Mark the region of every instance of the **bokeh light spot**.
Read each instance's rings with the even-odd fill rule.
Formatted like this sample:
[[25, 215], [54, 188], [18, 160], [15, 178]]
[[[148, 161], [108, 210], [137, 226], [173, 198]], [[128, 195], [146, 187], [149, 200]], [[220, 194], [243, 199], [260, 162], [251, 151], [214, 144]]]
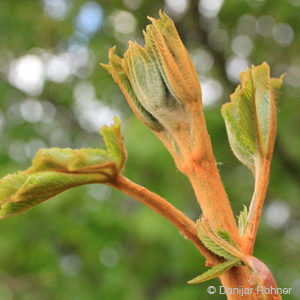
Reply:
[[172, 17], [176, 19], [178, 19], [184, 15], [187, 10], [189, 6], [189, 0], [165, 0], [165, 9], [167, 13], [168, 14]]
[[87, 82], [79, 82], [75, 87], [73, 93], [75, 100], [73, 108], [78, 119], [79, 123], [83, 129], [89, 132], [99, 132], [99, 130], [103, 125], [107, 125], [112, 123], [114, 115], [119, 115], [118, 112], [100, 102], [95, 96], [95, 90], [91, 83]]
[[33, 159], [33, 158], [36, 154], [38, 150], [42, 148], [46, 148], [46, 146], [45, 142], [41, 139], [37, 138], [34, 138], [27, 142], [25, 146], [25, 151], [26, 155], [29, 159]]
[[206, 17], [215, 17], [219, 12], [223, 4], [224, 0], [213, 0], [215, 1], [209, 0], [200, 0], [199, 3], [199, 12]]
[[41, 120], [43, 116], [43, 108], [41, 104], [38, 100], [32, 99], [28, 99], [24, 101], [23, 101], [20, 106], [20, 112], [23, 119], [31, 123], [35, 123], [41, 121]]
[[134, 10], [138, 9], [142, 4], [143, 2], [143, 0], [123, 0], [124, 3], [129, 9]]
[[25, 142], [20, 140], [15, 140], [9, 144], [8, 151], [10, 158], [17, 162], [22, 164], [23, 163], [27, 161], [27, 158], [25, 154], [24, 155]]
[[270, 16], [262, 16], [258, 18], [256, 24], [256, 29], [257, 33], [265, 37], [271, 37], [275, 26], [275, 20]]
[[207, 72], [210, 71], [213, 66], [214, 62], [214, 59], [212, 55], [207, 51], [203, 49], [196, 49], [192, 51], [191, 52], [191, 57], [197, 71], [197, 72], [202, 73], [202, 74]]
[[87, 2], [82, 5], [82, 6], [78, 15], [76, 19], [76, 26], [80, 31], [89, 35], [91, 35], [98, 31], [102, 24], [103, 20], [103, 12], [102, 8], [98, 3], [94, 2]]
[[201, 80], [202, 98], [203, 105], [206, 107], [209, 106], [211, 106], [217, 102], [222, 96], [223, 92], [223, 88], [220, 82], [216, 80], [209, 78], [207, 79]]
[[279, 228], [283, 227], [288, 220], [290, 216], [291, 212], [290, 208], [288, 204], [282, 201], [278, 200], [275, 200], [269, 204], [266, 208], [265, 213], [265, 219], [266, 221], [271, 227], [279, 229]]
[[82, 266], [82, 262], [81, 258], [77, 255], [73, 254], [70, 254], [63, 257], [60, 262], [60, 268], [63, 273], [68, 276], [71, 277], [78, 275], [80, 271]]
[[115, 248], [110, 247], [106, 247], [100, 251], [99, 256], [100, 262], [105, 266], [109, 268], [112, 268], [116, 266], [119, 260], [119, 255]]
[[253, 48], [253, 45], [251, 39], [246, 35], [237, 35], [232, 41], [231, 47], [232, 47], [233, 52], [237, 55], [241, 57], [248, 57], [250, 54]]
[[66, 16], [69, 10], [69, 2], [68, 2], [65, 0], [44, 0], [44, 11], [45, 15], [47, 15], [55, 19], [59, 20], [63, 20]]
[[284, 47], [287, 47], [292, 41], [294, 37], [294, 32], [292, 28], [289, 24], [285, 23], [281, 23], [276, 27], [274, 28], [273, 33], [273, 37], [276, 42], [280, 45]]
[[232, 82], [237, 83], [240, 81], [239, 78], [239, 74], [240, 72], [244, 72], [250, 64], [248, 60], [244, 58], [236, 56], [232, 57], [230, 57], [226, 62], [226, 73], [228, 77]]
[[45, 75], [43, 62], [38, 56], [29, 54], [24, 56], [23, 56], [16, 60], [12, 62], [9, 73], [9, 82], [16, 87], [21, 90], [27, 93], [32, 94], [39, 94], [43, 88], [44, 80], [44, 75]]
[[250, 36], [254, 36], [256, 33], [256, 19], [254, 16], [245, 14], [240, 17], [239, 18], [237, 24], [237, 32], [241, 34], [245, 34]]
[[222, 51], [225, 50], [229, 40], [228, 35], [226, 31], [221, 29], [215, 29], [211, 31], [210, 30], [208, 37], [208, 41], [210, 46], [214, 49], [218, 51]]
[[290, 85], [294, 87], [299, 87], [300, 85], [300, 67], [298, 66], [292, 66], [288, 68], [286, 78], [286, 82]]
[[52, 54], [49, 58], [46, 67], [46, 74], [49, 79], [54, 82], [60, 83], [66, 81], [72, 73], [72, 66], [71, 68], [72, 63], [70, 57], [66, 54], [61, 54], [57, 56], [53, 55]]
[[136, 21], [134, 16], [130, 13], [126, 11], [120, 10], [122, 11], [118, 11], [113, 14], [113, 26], [116, 32], [123, 34], [129, 34], [134, 32], [136, 28]]

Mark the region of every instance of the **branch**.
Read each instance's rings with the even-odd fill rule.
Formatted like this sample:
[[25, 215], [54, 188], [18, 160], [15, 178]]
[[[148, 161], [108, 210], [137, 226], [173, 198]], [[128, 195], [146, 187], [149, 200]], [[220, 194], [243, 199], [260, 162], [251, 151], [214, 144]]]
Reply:
[[125, 177], [120, 174], [113, 183], [108, 184], [144, 204], [165, 218], [179, 229], [180, 232], [187, 238], [192, 241], [199, 250], [204, 257], [212, 264], [219, 263], [220, 259], [215, 255], [208, 250], [202, 243], [197, 236], [196, 228], [196, 224], [191, 220], [187, 217], [179, 210], [163, 198], [158, 195], [139, 185], [131, 181]]
[[262, 166], [256, 179], [255, 188], [251, 202], [249, 210], [248, 218], [245, 236], [245, 253], [252, 256], [253, 249], [255, 242], [256, 236], [260, 221], [263, 205], [267, 190], [269, 180], [271, 160], [266, 159], [262, 162]]

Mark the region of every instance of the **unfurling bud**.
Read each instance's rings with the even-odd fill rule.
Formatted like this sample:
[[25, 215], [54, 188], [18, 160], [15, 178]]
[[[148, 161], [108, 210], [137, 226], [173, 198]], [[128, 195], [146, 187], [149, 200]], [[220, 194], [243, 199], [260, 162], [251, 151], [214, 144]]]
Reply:
[[160, 12], [160, 19], [149, 18], [153, 24], [147, 26], [146, 31], [144, 34], [146, 42], [146, 48], [149, 49], [154, 57], [162, 76], [170, 92], [178, 101], [182, 102], [201, 101], [201, 90], [197, 74], [195, 68], [189, 55], [178, 34], [173, 21], [164, 13]]
[[237, 158], [250, 169], [256, 173], [257, 165], [264, 159], [270, 160], [272, 156], [276, 132], [276, 110], [275, 97], [282, 84], [284, 75], [278, 78], [270, 78], [270, 68], [266, 62], [258, 66], [253, 67], [245, 72], [240, 73], [241, 86], [240, 84], [231, 96], [231, 102], [223, 105], [222, 110], [222, 114], [225, 122], [230, 144], [233, 151]]
[[123, 60], [113, 52], [115, 52], [115, 46], [109, 50], [109, 65], [101, 64], [112, 76], [115, 81], [119, 86], [125, 97], [128, 103], [135, 114], [140, 120], [144, 122], [146, 126], [155, 131], [161, 131], [163, 128], [161, 124], [142, 106], [137, 98], [129, 81], [123, 69]]
[[144, 33], [146, 44], [142, 47], [136, 43], [130, 42], [129, 47], [125, 54], [123, 59], [117, 56], [114, 52], [115, 48], [112, 48], [109, 53], [109, 65], [101, 64], [112, 76], [119, 86], [126, 98], [130, 106], [138, 118], [146, 125], [156, 133], [169, 149], [173, 148], [180, 151], [180, 142], [191, 136], [192, 130], [192, 115], [191, 111], [195, 111], [192, 106], [202, 107], [201, 100], [201, 90], [196, 71], [188, 54], [176, 30], [174, 23], [167, 15], [160, 12], [160, 19], [156, 20], [151, 18], [152, 24], [148, 25]]

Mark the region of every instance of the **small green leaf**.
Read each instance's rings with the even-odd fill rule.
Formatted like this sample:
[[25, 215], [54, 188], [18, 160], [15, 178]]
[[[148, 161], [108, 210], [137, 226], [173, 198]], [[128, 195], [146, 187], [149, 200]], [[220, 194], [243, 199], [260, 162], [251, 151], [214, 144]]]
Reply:
[[206, 232], [202, 230], [203, 229], [198, 227], [197, 229], [197, 233], [198, 237], [205, 246], [207, 248], [212, 252], [220, 256], [230, 260], [231, 259], [235, 258], [234, 257], [213, 241], [211, 239], [206, 233]]
[[189, 281], [187, 282], [190, 284], [194, 284], [201, 283], [220, 276], [224, 273], [226, 272], [233, 267], [239, 264], [240, 263], [240, 259], [236, 258], [237, 259], [230, 260], [223, 263], [221, 263], [212, 268], [200, 275], [196, 277]]
[[226, 262], [219, 264], [210, 269], [204, 273], [188, 282], [190, 284], [200, 283], [219, 276], [234, 266], [239, 264], [244, 258], [244, 256], [241, 252], [237, 244], [231, 237], [230, 233], [222, 229], [214, 231], [207, 220], [203, 217], [198, 220], [196, 224], [197, 228], [197, 234], [199, 238], [206, 247], [215, 254], [224, 258], [227, 260]]
[[103, 169], [103, 164], [105, 164], [113, 158], [105, 150], [99, 149], [79, 149], [63, 148], [65, 149], [57, 148], [50, 148], [48, 149], [40, 149], [37, 153], [32, 162], [32, 167], [25, 171], [31, 173], [43, 171], [65, 171], [77, 173], [93, 173], [97, 172], [97, 168], [99, 170]]
[[160, 108], [165, 106], [167, 102], [166, 95], [165, 87], [162, 78], [156, 65], [151, 55], [148, 50], [140, 46], [136, 43], [129, 42], [129, 47], [124, 56], [124, 70], [139, 101], [145, 109], [155, 116], [158, 112]]
[[235, 248], [239, 250], [239, 247], [236, 242], [232, 239], [231, 234], [230, 232], [223, 230], [216, 230], [216, 233], [224, 240], [228, 243], [235, 247]]
[[242, 255], [236, 243], [232, 239], [229, 232], [223, 231], [225, 230], [220, 230], [216, 232], [211, 228], [207, 220], [202, 218], [196, 222], [197, 228], [197, 233], [198, 237], [207, 248], [214, 253], [228, 260], [231, 260], [237, 258], [241, 259]]
[[239, 216], [238, 217], [238, 226], [240, 234], [243, 235], [245, 234], [246, 226], [247, 228], [247, 223], [248, 211], [246, 206], [243, 207], [245, 208], [241, 211]]
[[240, 74], [241, 86], [240, 84], [231, 96], [231, 102], [223, 105], [222, 110], [222, 114], [225, 121], [226, 127], [231, 148], [238, 159], [244, 164], [255, 174], [257, 167], [256, 163], [264, 159], [270, 159], [273, 152], [276, 130], [276, 111], [275, 96], [282, 84], [283, 76], [277, 79], [270, 77], [270, 69], [267, 63], [251, 68]]
[[119, 173], [123, 169], [127, 156], [126, 150], [124, 145], [123, 140], [120, 129], [120, 120], [115, 115], [114, 120], [114, 124], [110, 126], [103, 126], [100, 131], [103, 136], [104, 140], [108, 153], [112, 159], [116, 162], [118, 169]]
[[1, 202], [0, 211], [0, 218], [8, 217], [28, 209], [70, 188], [85, 184], [107, 182], [107, 176], [103, 174], [72, 174], [49, 171], [42, 172], [37, 172], [32, 174], [20, 173], [8, 175], [0, 180], [0, 204]]
[[115, 54], [115, 46], [109, 50], [109, 64], [99, 64], [109, 72], [115, 81], [118, 85], [125, 97], [129, 105], [137, 117], [148, 127], [156, 132], [161, 132], [164, 128], [155, 117], [142, 106], [134, 92], [130, 82], [123, 68], [124, 60]]
[[120, 131], [120, 120], [115, 116], [115, 122], [111, 127], [104, 126], [101, 131], [108, 151], [100, 149], [72, 149], [68, 148], [64, 149], [57, 148], [43, 149], [39, 150], [32, 162], [32, 166], [25, 171], [12, 174], [6, 176], [0, 180], [0, 218], [7, 217], [19, 213], [52, 197], [70, 188], [85, 184], [96, 183], [108, 183], [114, 180], [122, 170], [124, 166], [126, 158], [126, 151], [122, 139]]
[[146, 44], [146, 48], [150, 50], [154, 58], [166, 85], [172, 96], [179, 102], [183, 103], [197, 101], [201, 101], [201, 90], [197, 73], [190, 57], [186, 49], [179, 36], [173, 21], [164, 13], [160, 12], [160, 19], [149, 18], [153, 24], [148, 25], [144, 33]]

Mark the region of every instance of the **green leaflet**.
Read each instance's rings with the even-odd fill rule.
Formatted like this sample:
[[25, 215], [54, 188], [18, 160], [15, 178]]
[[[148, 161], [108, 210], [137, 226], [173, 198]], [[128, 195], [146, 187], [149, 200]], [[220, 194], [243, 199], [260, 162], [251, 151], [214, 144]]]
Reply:
[[[226, 259], [226, 261], [217, 265], [189, 281], [188, 284], [194, 284], [199, 283], [218, 277], [235, 266], [242, 265], [246, 265], [252, 274], [251, 278], [254, 284], [261, 285], [268, 287], [276, 285], [271, 273], [265, 265], [261, 261], [254, 257], [245, 255], [240, 251], [239, 247], [231, 237], [230, 233], [224, 230], [214, 230], [210, 225], [207, 219], [203, 218], [198, 219], [196, 224], [197, 228], [197, 234], [199, 238], [206, 247], [215, 254]], [[239, 225], [240, 228], [245, 228], [245, 223], [247, 220], [247, 209], [246, 206], [241, 213], [238, 221], [244, 225]]]
[[148, 111], [154, 116], [160, 108], [166, 104], [166, 93], [164, 85], [158, 69], [157, 68], [149, 52], [144, 48], [143, 48], [136, 43], [129, 42], [129, 47], [124, 56], [124, 69], [130, 82], [135, 94], [144, 108]]
[[203, 218], [198, 219], [196, 224], [197, 228], [197, 234], [202, 243], [211, 251], [215, 254], [222, 257], [226, 259], [226, 261], [217, 265], [200, 275], [196, 277], [188, 282], [190, 284], [200, 283], [219, 276], [234, 266], [238, 265], [244, 258], [244, 255], [240, 251], [239, 247], [236, 243], [231, 237], [230, 233], [224, 230], [218, 230], [214, 231], [211, 227], [207, 219]]
[[231, 236], [230, 232], [223, 230], [216, 230], [217, 235], [218, 235], [224, 240], [228, 243], [233, 246], [237, 249], [239, 249], [239, 247], [235, 241], [231, 238]]
[[165, 84], [158, 68], [150, 52], [136, 43], [129, 42], [129, 47], [124, 56], [123, 64], [124, 70], [129, 80], [133, 90], [137, 98], [142, 106], [163, 125], [164, 129], [172, 131], [176, 127], [183, 126], [183, 121], [186, 122], [188, 118], [185, 110], [182, 104], [177, 102], [165, 87]]
[[239, 249], [238, 245], [233, 241], [229, 232], [223, 230], [215, 231], [213, 230], [206, 219], [201, 218], [196, 222], [197, 228], [197, 234], [202, 243], [211, 251], [216, 254], [228, 260], [233, 260], [231, 259], [239, 258], [239, 259], [243, 256]]
[[178, 34], [173, 21], [164, 13], [160, 12], [160, 19], [149, 18], [153, 24], [148, 25], [144, 34], [146, 42], [146, 47], [151, 53], [155, 59], [157, 65], [171, 94], [177, 101], [182, 103], [196, 101], [201, 101], [201, 90], [197, 74], [195, 68], [189, 55]]
[[120, 129], [120, 120], [115, 115], [114, 120], [115, 124], [114, 124], [110, 126], [106, 126], [106, 125], [101, 128], [100, 133], [102, 134], [107, 150], [107, 151], [111, 158], [115, 161], [117, 166], [118, 172], [121, 172], [123, 168], [126, 161], [127, 155]]
[[[32, 174], [17, 173], [17, 174], [8, 175], [1, 180], [0, 185], [1, 200], [0, 218], [12, 216], [30, 208], [70, 188], [85, 184], [107, 182], [107, 176], [100, 174], [71, 174], [55, 172], [49, 172], [45, 171], [43, 172], [39, 172]], [[4, 199], [4, 195], [8, 196]]]
[[212, 268], [208, 270], [202, 274], [196, 277], [189, 281], [187, 282], [190, 284], [195, 284], [204, 282], [214, 278], [218, 277], [233, 267], [239, 264], [240, 263], [240, 259], [236, 258], [219, 264]]
[[67, 172], [84, 173], [95, 173], [97, 169], [101, 171], [103, 164], [110, 160], [111, 160], [111, 156], [104, 150], [98, 149], [80, 149], [80, 150], [68, 148], [60, 149], [62, 148], [51, 148], [47, 149], [42, 149], [38, 151], [32, 162], [32, 166], [26, 172], [32, 173], [42, 171], [54, 171], [63, 170]]
[[240, 74], [241, 86], [240, 84], [231, 96], [231, 102], [223, 105], [222, 110], [222, 115], [225, 121], [226, 127], [231, 148], [237, 158], [251, 170], [255, 173], [255, 164], [256, 158], [269, 158], [272, 154], [274, 145], [276, 130], [276, 111], [275, 96], [281, 86], [284, 75], [277, 79], [270, 77], [270, 70], [267, 63], [263, 63], [262, 65], [252, 68]]
[[198, 237], [205, 246], [207, 248], [212, 252], [224, 258], [229, 259], [229, 260], [233, 258], [233, 256], [213, 241], [212, 241], [210, 237], [208, 237], [206, 233], [200, 229], [198, 229], [197, 233]]
[[107, 183], [113, 181], [116, 176], [122, 171], [126, 158], [126, 151], [122, 139], [120, 131], [120, 120], [115, 116], [114, 123], [111, 127], [104, 126], [101, 130], [107, 149], [108, 150], [96, 149], [72, 149], [68, 148], [64, 149], [57, 148], [43, 149], [39, 150], [32, 162], [32, 166], [24, 171], [8, 175], [0, 180], [0, 218], [7, 217], [19, 213], [52, 197], [70, 188], [85, 184], [94, 183]]
[[239, 216], [238, 217], [238, 225], [239, 231], [242, 236], [246, 233], [245, 232], [247, 225], [247, 219], [248, 211], [246, 206], [243, 207], [245, 208], [241, 211]]
[[126, 99], [131, 108], [137, 117], [147, 126], [151, 129], [155, 131], [159, 131], [163, 130], [163, 127], [155, 117], [142, 106], [134, 92], [130, 82], [123, 69], [123, 59], [115, 54], [115, 46], [109, 50], [109, 64], [99, 64], [103, 67], [111, 74], [113, 78], [120, 88]]

